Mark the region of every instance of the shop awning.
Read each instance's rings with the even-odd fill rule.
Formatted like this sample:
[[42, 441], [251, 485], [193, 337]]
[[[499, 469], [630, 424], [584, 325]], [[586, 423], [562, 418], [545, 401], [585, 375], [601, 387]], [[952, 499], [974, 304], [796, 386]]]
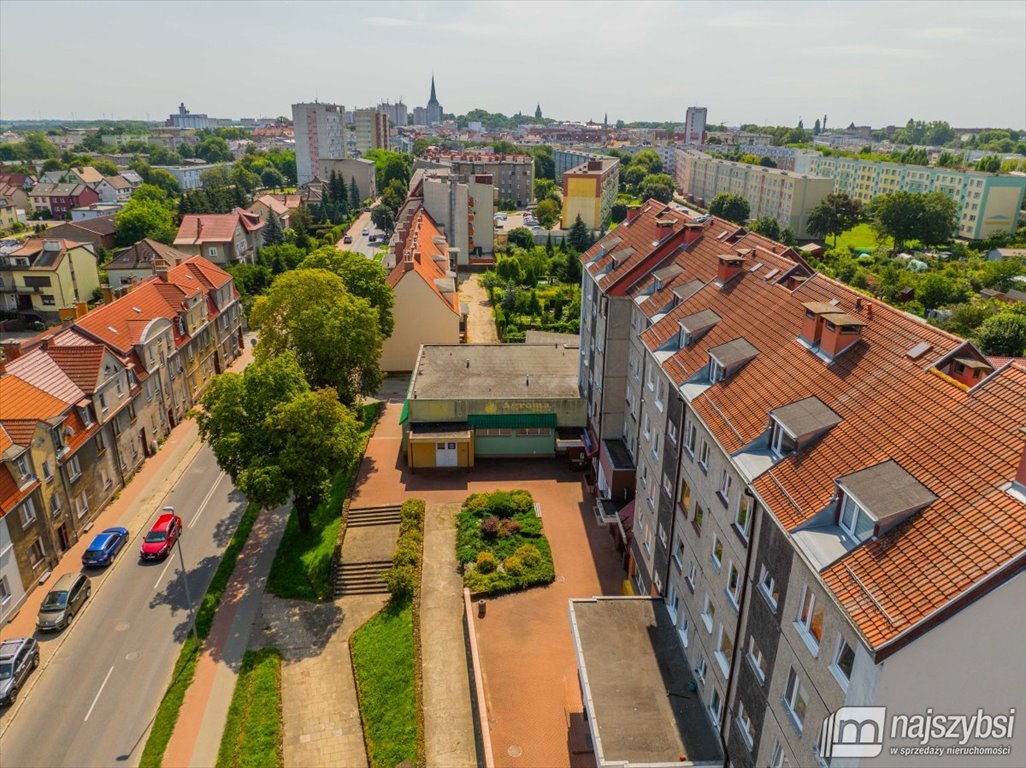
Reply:
[[400, 416], [399, 423], [401, 425], [407, 421], [409, 416], [409, 412], [408, 401], [404, 401]]
[[555, 428], [557, 423], [556, 414], [552, 413], [542, 414], [471, 414], [466, 417], [472, 427], [479, 428], [515, 428], [542, 427]]

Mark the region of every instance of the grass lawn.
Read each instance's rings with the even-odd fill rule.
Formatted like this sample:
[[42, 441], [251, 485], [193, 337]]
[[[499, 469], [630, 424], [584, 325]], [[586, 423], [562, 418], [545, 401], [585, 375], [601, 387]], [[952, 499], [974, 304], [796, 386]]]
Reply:
[[498, 491], [488, 494], [473, 494], [466, 499], [457, 520], [457, 558], [464, 567], [464, 585], [475, 594], [502, 594], [552, 582], [555, 577], [551, 549], [542, 529], [542, 520], [535, 514], [533, 500], [529, 493], [522, 491]]
[[276, 647], [245, 652], [229, 710], [216, 764], [218, 768], [277, 768], [283, 765], [281, 738], [281, 655]]
[[391, 603], [352, 635], [350, 642], [351, 652], [370, 764], [374, 768], [390, 768], [405, 760], [417, 765], [417, 715], [412, 602], [406, 601], [398, 605]]
[[[140, 768], [160, 768], [166, 748], [174, 729], [185, 694], [194, 677], [198, 658], [196, 642], [190, 632], [183, 645], [174, 669], [171, 682], [160, 703], [140, 761]], [[208, 635], [218, 606], [240, 553], [260, 511], [256, 504], [248, 504], [214, 574], [207, 592], [203, 595], [196, 617], [196, 631], [202, 641]]]
[[891, 248], [893, 244], [892, 239], [888, 237], [878, 238], [877, 234], [871, 225], [867, 223], [861, 223], [838, 236], [836, 246], [830, 245], [832, 238], [828, 237], [824, 243], [831, 251], [846, 252], [849, 247], [857, 250], [861, 249], [873, 251], [879, 248]]
[[389, 248], [387, 244], [377, 248], [375, 252], [373, 257], [375, 262], [381, 264], [384, 260], [388, 253]]
[[315, 602], [327, 599], [331, 595], [330, 564], [341, 526], [341, 508], [348, 495], [365, 447], [380, 410], [381, 403], [363, 405], [363, 427], [361, 433], [361, 448], [352, 465], [341, 469], [334, 479], [327, 498], [311, 515], [312, 529], [310, 533], [301, 533], [296, 513], [291, 514], [271, 568], [267, 583], [267, 590], [282, 598], [302, 599]]

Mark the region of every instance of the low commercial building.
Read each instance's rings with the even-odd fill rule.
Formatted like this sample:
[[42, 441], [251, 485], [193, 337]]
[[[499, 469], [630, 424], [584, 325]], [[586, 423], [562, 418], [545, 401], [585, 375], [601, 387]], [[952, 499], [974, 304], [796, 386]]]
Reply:
[[342, 176], [349, 189], [355, 181], [361, 200], [373, 199], [377, 197], [375, 166], [373, 161], [360, 158], [350, 158], [340, 159], [322, 158], [317, 161], [316, 166], [317, 171], [316, 178], [324, 181], [328, 180], [333, 171]]
[[577, 381], [578, 350], [561, 345], [491, 344], [465, 345], [423, 345], [417, 360], [401, 418], [406, 462], [413, 469], [441, 467], [473, 467], [478, 458], [549, 457], [579, 444], [585, 423], [585, 402], [580, 396]]
[[958, 236], [970, 239], [986, 238], [999, 233], [1015, 233], [1026, 194], [1026, 174], [996, 174], [977, 171], [964, 171], [948, 168], [879, 162], [847, 157], [816, 157], [811, 160], [810, 173], [832, 179], [834, 191], [843, 192], [867, 204], [876, 195], [903, 191], [916, 193], [943, 192], [958, 203]]
[[569, 229], [579, 216], [589, 230], [601, 230], [610, 215], [617, 196], [619, 184], [619, 159], [611, 157], [603, 157], [589, 160], [563, 174], [562, 185], [563, 200], [562, 213], [562, 229]]
[[154, 169], [160, 169], [169, 172], [176, 180], [183, 191], [189, 191], [202, 188], [202, 174], [207, 171], [215, 169], [224, 164], [197, 164], [193, 165], [167, 166], [154, 166]]
[[688, 199], [700, 205], [707, 205], [719, 193], [731, 193], [739, 195], [747, 200], [750, 206], [750, 218], [770, 217], [800, 238], [809, 237], [807, 222], [812, 209], [834, 190], [833, 181], [829, 179], [716, 158], [695, 150], [677, 150], [676, 181], [678, 188]]

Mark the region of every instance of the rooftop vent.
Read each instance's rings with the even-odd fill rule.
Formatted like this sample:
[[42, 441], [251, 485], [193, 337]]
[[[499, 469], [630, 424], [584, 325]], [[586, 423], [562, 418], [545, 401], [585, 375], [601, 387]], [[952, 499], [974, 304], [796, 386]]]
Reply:
[[920, 342], [910, 349], [905, 355], [910, 359], [917, 360], [929, 351], [933, 349], [933, 344], [926, 342]]

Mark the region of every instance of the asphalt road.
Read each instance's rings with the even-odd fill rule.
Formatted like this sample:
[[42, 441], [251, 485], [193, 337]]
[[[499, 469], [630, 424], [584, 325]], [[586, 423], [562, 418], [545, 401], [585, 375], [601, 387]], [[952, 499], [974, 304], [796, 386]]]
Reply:
[[[347, 244], [340, 240], [336, 243], [336, 248], [360, 253], [369, 258], [373, 258], [376, 254], [378, 247], [388, 241], [382, 240], [383, 232], [370, 222], [370, 212], [365, 212], [358, 217], [347, 233], [352, 237], [354, 242]], [[369, 240], [369, 235], [376, 235], [377, 239], [373, 244]], [[364, 229], [368, 229], [368, 235], [361, 234]]]
[[[32, 674], [41, 678], [19, 699], [18, 708], [3, 712], [5, 733], [0, 738], [0, 767], [5, 768], [28, 766], [137, 766], [153, 716], [168, 683], [181, 645], [189, 632], [189, 615], [176, 552], [163, 562], [142, 564], [137, 560], [141, 537], [160, 511], [154, 509], [144, 528], [122, 549], [102, 584], [94, 583], [92, 596], [69, 628], [55, 635], [36, 635], [42, 645], [61, 643], [47, 663]], [[204, 445], [162, 504], [173, 505], [185, 524], [182, 542], [190, 593], [195, 603], [203, 595], [245, 506], [244, 498], [219, 469], [209, 448]]]

